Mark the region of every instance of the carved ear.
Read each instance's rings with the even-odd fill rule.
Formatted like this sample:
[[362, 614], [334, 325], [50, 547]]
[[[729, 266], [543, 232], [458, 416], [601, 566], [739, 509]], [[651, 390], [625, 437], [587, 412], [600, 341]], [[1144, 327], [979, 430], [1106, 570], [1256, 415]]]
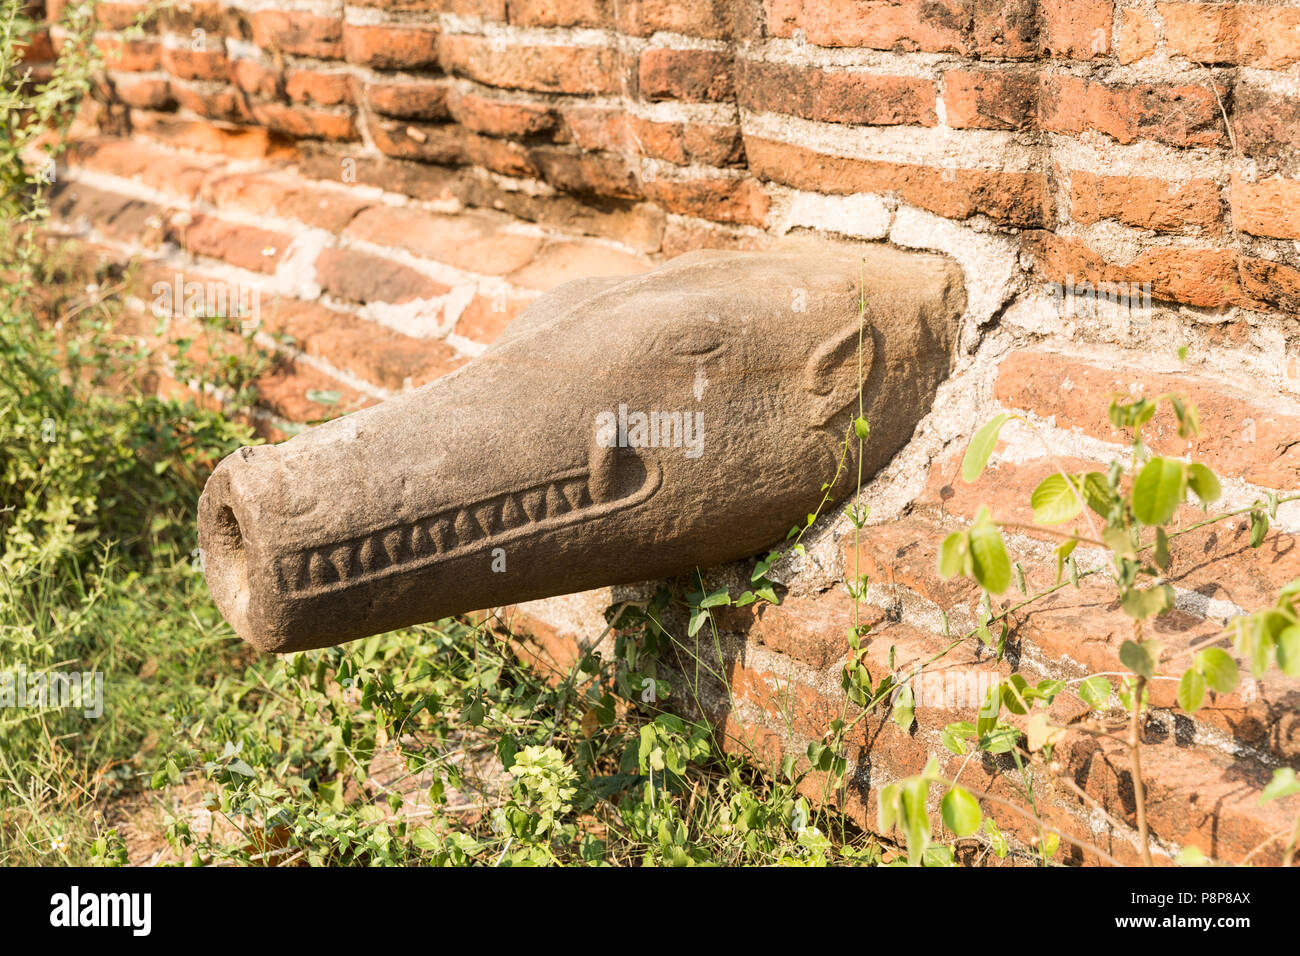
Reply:
[[[823, 425], [857, 398], [859, 363], [858, 357], [859, 335], [859, 324], [855, 322], [818, 347], [811, 356], [805, 371], [805, 388], [811, 393], [815, 424]], [[870, 328], [862, 328], [861, 333], [861, 378], [864, 383], [870, 375], [874, 354], [874, 347]]]

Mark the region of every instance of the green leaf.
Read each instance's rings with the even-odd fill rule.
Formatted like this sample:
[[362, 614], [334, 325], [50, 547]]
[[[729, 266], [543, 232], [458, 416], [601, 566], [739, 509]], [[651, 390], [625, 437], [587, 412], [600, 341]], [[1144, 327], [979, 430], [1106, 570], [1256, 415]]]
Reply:
[[1191, 714], [1200, 708], [1204, 699], [1207, 684], [1206, 677], [1198, 670], [1192, 667], [1184, 673], [1179, 683], [1177, 695], [1178, 704], [1186, 713]]
[[1139, 675], [1149, 679], [1154, 676], [1155, 662], [1145, 645], [1125, 640], [1122, 645], [1119, 652], [1119, 657], [1122, 664], [1130, 670]]
[[1210, 647], [1203, 650], [1197, 654], [1197, 667], [1205, 677], [1210, 688], [1216, 692], [1225, 694], [1233, 691], [1237, 685], [1239, 677], [1237, 664], [1227, 652], [1219, 648]]
[[1083, 495], [1086, 505], [1103, 518], [1107, 517], [1117, 501], [1117, 495], [1108, 482], [1106, 474], [1095, 471], [1085, 474], [1083, 484]]
[[857, 417], [854, 422], [854, 430], [857, 437], [865, 442], [869, 436], [869, 424], [866, 419], [862, 417]]
[[1187, 467], [1185, 463], [1155, 456], [1144, 466], [1133, 485], [1132, 500], [1134, 515], [1144, 524], [1150, 526], [1162, 525], [1168, 522], [1185, 497], [1187, 480]]
[[1173, 606], [1175, 595], [1173, 588], [1167, 585], [1158, 585], [1147, 589], [1130, 588], [1123, 596], [1121, 603], [1122, 608], [1127, 615], [1138, 620], [1144, 620], [1160, 615]]
[[1079, 695], [1083, 702], [1093, 709], [1101, 709], [1107, 705], [1112, 692], [1111, 685], [1105, 677], [1099, 676], [1091, 676], [1082, 682], [1079, 689]]
[[1060, 583], [1062, 579], [1066, 560], [1073, 552], [1076, 548], [1078, 544], [1078, 540], [1072, 538], [1058, 546], [1053, 552], [1056, 557], [1057, 568], [1056, 583]]
[[1187, 474], [1189, 487], [1201, 502], [1205, 505], [1211, 504], [1221, 496], [1222, 492], [1221, 485], [1217, 477], [1208, 467], [1199, 463], [1193, 463], [1188, 466]]
[[1162, 570], [1167, 569], [1170, 563], [1169, 540], [1168, 536], [1163, 527], [1157, 527], [1156, 531], [1154, 553], [1154, 560], [1157, 566]]
[[1277, 661], [1280, 668], [1288, 677], [1296, 678], [1300, 676], [1300, 625], [1293, 625], [1283, 630], [1277, 637], [1276, 651]]
[[990, 688], [985, 700], [980, 709], [977, 720], [977, 733], [982, 737], [991, 731], [996, 725], [1001, 705], [1001, 687], [1000, 683]]
[[969, 444], [963, 458], [961, 472], [963, 480], [968, 483], [972, 483], [978, 479], [984, 470], [995, 447], [1000, 429], [1012, 417], [1005, 413], [999, 413], [976, 432]]
[[1251, 511], [1250, 544], [1251, 548], [1258, 548], [1262, 544], [1264, 539], [1267, 534], [1269, 526], [1269, 520], [1265, 513], [1261, 511]]
[[1046, 477], [1035, 489], [1030, 497], [1035, 522], [1045, 525], [1053, 525], [1070, 521], [1082, 512], [1080, 481], [1076, 478], [1068, 478], [1058, 472]]
[[963, 573], [965, 565], [965, 561], [969, 546], [966, 532], [954, 532], [946, 537], [942, 543], [939, 553], [938, 567], [941, 578], [946, 580]]
[[900, 687], [894, 699], [892, 716], [896, 724], [904, 731], [909, 730], [913, 722], [915, 713], [915, 704], [914, 693], [910, 685], [905, 684]]
[[1300, 792], [1300, 782], [1294, 769], [1289, 767], [1275, 769], [1272, 780], [1265, 786], [1258, 799], [1260, 805]]
[[1003, 594], [1011, 582], [1011, 566], [1001, 534], [988, 516], [987, 511], [982, 508], [975, 522], [967, 533], [972, 575], [985, 590], [992, 594]]
[[978, 802], [969, 792], [958, 786], [953, 786], [941, 801], [941, 816], [946, 827], [959, 837], [968, 836], [978, 831], [982, 822], [982, 815]]

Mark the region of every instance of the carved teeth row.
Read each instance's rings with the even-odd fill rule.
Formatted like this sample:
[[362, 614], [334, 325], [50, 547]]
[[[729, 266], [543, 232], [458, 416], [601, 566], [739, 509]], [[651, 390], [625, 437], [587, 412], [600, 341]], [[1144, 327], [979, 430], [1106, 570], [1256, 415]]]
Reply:
[[391, 528], [348, 542], [294, 555], [286, 564], [286, 575], [295, 591], [302, 591], [374, 575], [391, 567], [465, 548], [520, 527], [565, 515], [593, 505], [587, 477], [581, 476], [554, 481], [519, 492], [507, 494], [406, 525]]

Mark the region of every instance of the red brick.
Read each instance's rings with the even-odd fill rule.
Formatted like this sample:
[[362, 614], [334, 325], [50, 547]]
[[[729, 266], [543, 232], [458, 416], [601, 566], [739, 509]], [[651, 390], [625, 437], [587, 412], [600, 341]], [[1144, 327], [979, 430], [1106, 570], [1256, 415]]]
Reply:
[[243, 98], [233, 90], [228, 88], [213, 90], [194, 87], [182, 82], [172, 82], [171, 90], [178, 104], [183, 108], [204, 117], [216, 120], [238, 122], [247, 122], [252, 118]]
[[970, 0], [898, 0], [894, 2], [862, 2], [858, 0], [765, 0], [768, 29], [772, 36], [791, 37], [796, 29], [803, 30], [808, 40], [816, 45], [836, 47], [844, 46], [891, 50], [964, 53], [968, 51], [965, 29], [971, 15]]
[[167, 110], [175, 107], [175, 100], [171, 93], [169, 82], [163, 78], [124, 76], [113, 77], [113, 87], [116, 98], [130, 107], [154, 110]]
[[1229, 188], [1234, 228], [1253, 235], [1283, 239], [1300, 239], [1300, 180], [1276, 178], [1250, 183], [1235, 175]]
[[[336, 417], [345, 411], [375, 403], [366, 400], [354, 389], [307, 365], [286, 358], [255, 380], [259, 402], [275, 414], [291, 422], [307, 422]], [[341, 397], [337, 403], [327, 404], [312, 400], [308, 395], [321, 392], [336, 392]]]
[[511, 322], [536, 300], [538, 294], [531, 292], [503, 292], [494, 295], [477, 294], [458, 319], [455, 329], [456, 334], [485, 345], [492, 343]]
[[271, 131], [296, 138], [343, 140], [356, 140], [358, 136], [352, 114], [309, 108], [302, 106], [289, 106], [277, 103], [254, 103], [251, 108], [256, 122]]
[[1066, 75], [1049, 75], [1044, 77], [1040, 100], [1040, 125], [1048, 131], [1076, 135], [1092, 130], [1100, 131], [1126, 145], [1147, 138], [1177, 147], [1204, 147], [1226, 145], [1225, 124], [1214, 89], [1203, 85], [1142, 85], [1112, 86]]
[[945, 74], [943, 97], [948, 125], [954, 128], [1003, 129], [1023, 129], [1032, 125], [1037, 109], [1038, 81], [1036, 74], [1025, 71], [979, 71], [954, 70]]
[[704, 102], [730, 99], [734, 92], [734, 62], [730, 53], [708, 50], [695, 50], [651, 49], [642, 53], [638, 63], [638, 89], [642, 100], [678, 100], [688, 102]]
[[51, 213], [55, 220], [79, 229], [89, 223], [107, 238], [155, 249], [166, 239], [162, 222], [163, 211], [159, 206], [109, 191], [98, 189], [81, 184], [57, 184], [51, 197]]
[[542, 178], [555, 187], [571, 193], [635, 199], [642, 196], [639, 173], [627, 156], [611, 153], [589, 153], [561, 147], [539, 147], [531, 151], [530, 155], [539, 168]]
[[343, 48], [343, 27], [341, 16], [320, 16], [301, 9], [290, 11], [265, 9], [254, 11], [251, 19], [254, 43], [270, 55], [276, 52], [300, 55], [323, 59], [341, 59]]
[[156, 29], [157, 11], [150, 4], [116, 3], [100, 2], [95, 5], [94, 10], [95, 19], [102, 30], [121, 31], [129, 29], [139, 23], [144, 30], [152, 32]]
[[622, 33], [645, 37], [658, 31], [662, 31], [716, 39], [727, 38], [732, 32], [739, 9], [744, 5], [736, 0], [693, 0], [686, 2], [679, 0], [616, 0], [616, 27]]
[[34, 30], [25, 35], [22, 42], [16, 42], [14, 46], [19, 63], [34, 63], [55, 60], [55, 50], [50, 37], [49, 30]]
[[150, 188], [193, 199], [197, 196], [203, 183], [219, 160], [170, 152], [145, 143], [128, 140], [102, 140], [95, 142], [79, 142], [70, 147], [69, 160], [75, 165], [110, 175], [135, 180]]
[[344, 55], [348, 61], [383, 70], [436, 70], [439, 66], [439, 30], [409, 26], [366, 26], [346, 23], [343, 32]]
[[370, 202], [355, 197], [345, 190], [330, 189], [305, 183], [296, 177], [272, 174], [240, 172], [209, 176], [203, 185], [202, 196], [205, 201], [221, 209], [240, 209], [252, 214], [268, 214], [291, 219], [336, 233], [342, 230]]
[[758, 182], [750, 178], [700, 178], [682, 181], [657, 178], [643, 183], [646, 196], [664, 207], [668, 211], [731, 224], [761, 226], [765, 224], [771, 198]]
[[1113, 17], [1113, 3], [1109, 0], [1039, 0], [1045, 27], [1042, 36], [1043, 52], [1049, 55], [1081, 60], [1087, 60], [1110, 52]]
[[161, 53], [162, 68], [178, 78], [211, 81], [226, 80], [229, 72], [229, 64], [223, 48], [199, 50], [193, 50], [186, 47], [164, 47]]
[[1248, 66], [1265, 69], [1284, 69], [1300, 61], [1300, 10], [1251, 4], [1201, 3], [1158, 3], [1157, 9], [1166, 22], [1166, 40], [1171, 53], [1205, 64], [1218, 63]]
[[167, 4], [158, 11], [158, 18], [163, 29], [174, 34], [182, 34], [191, 39], [204, 35], [216, 37], [237, 36], [247, 36], [251, 31], [244, 11], [230, 7], [215, 0], [190, 0], [184, 4]]
[[485, 275], [501, 276], [516, 271], [531, 262], [543, 244], [542, 237], [504, 229], [504, 222], [497, 218], [464, 212], [456, 215], [436, 214], [412, 207], [398, 207], [379, 205], [362, 212], [353, 220], [343, 234], [349, 238], [398, 247], [420, 257], [435, 260], [457, 268]]
[[1108, 283], [1150, 283], [1154, 298], [1212, 308], [1231, 305], [1262, 311], [1278, 308], [1288, 311], [1300, 308], [1300, 270], [1274, 262], [1244, 256], [1229, 250], [1161, 248], [1147, 250], [1125, 266], [1112, 264], [1081, 240], [1038, 231], [1026, 237], [1025, 249], [1036, 261], [1041, 273], [1051, 281], [1063, 282], [1072, 275], [1075, 282]]
[[831, 156], [789, 144], [748, 136], [744, 139], [750, 168], [757, 176], [797, 188], [833, 194], [894, 193], [907, 202], [947, 218], [962, 219], [981, 214], [1005, 223], [1026, 226], [1050, 221], [1050, 194], [1044, 174], [937, 168]]
[[1039, 53], [1039, 28], [1037, 0], [974, 0], [973, 51], [985, 57], [1016, 59], [1036, 58]]
[[443, 341], [406, 336], [347, 313], [290, 299], [276, 301], [260, 309], [267, 332], [288, 335], [295, 347], [336, 367], [346, 368], [367, 382], [395, 391], [408, 387], [418, 387], [460, 366], [464, 361]]
[[609, 0], [504, 0], [510, 24], [529, 27], [576, 27], [607, 28], [613, 25], [613, 3]]
[[506, 19], [506, 0], [349, 0], [349, 6], [376, 8], [399, 13], [427, 14], [448, 13], [460, 16], [502, 22]]
[[1296, 150], [1300, 150], [1300, 95], [1290, 96], [1238, 83], [1233, 96], [1233, 124], [1238, 148], [1247, 155], [1289, 159]]
[[293, 239], [288, 235], [221, 220], [215, 217], [200, 215], [179, 230], [178, 239], [183, 247], [192, 254], [217, 258], [248, 270], [273, 274], [277, 265], [284, 257]]
[[1077, 222], [1090, 223], [1112, 218], [1129, 225], [1158, 232], [1179, 233], [1190, 229], [1218, 234], [1222, 228], [1222, 203], [1217, 182], [1207, 179], [1191, 179], [1178, 183], [1140, 177], [1116, 176], [1100, 176], [1076, 170], [1071, 172], [1071, 215]]
[[658, 123], [630, 114], [623, 115], [641, 153], [646, 158], [658, 159], [680, 165], [697, 164], [715, 166], [740, 165], [743, 159], [743, 143], [738, 126], [701, 123]]
[[283, 76], [280, 70], [271, 65], [252, 59], [240, 58], [232, 62], [230, 72], [231, 80], [236, 87], [246, 93], [252, 94], [268, 99], [279, 99], [283, 92]]
[[811, 120], [878, 125], [936, 125], [936, 89], [933, 82], [917, 78], [884, 76], [853, 72], [834, 72], [769, 63], [749, 62], [741, 68], [739, 86], [739, 102], [743, 107], [756, 111], [788, 112]]
[[482, 136], [458, 125], [430, 125], [395, 122], [374, 122], [368, 127], [377, 148], [387, 156], [445, 165], [462, 165], [481, 166], [509, 176], [528, 177], [537, 175], [537, 167], [528, 150], [517, 142]]
[[[742, 608], [727, 607], [718, 609], [714, 616], [719, 629], [740, 632], [749, 640], [795, 658], [818, 669], [824, 669], [844, 659], [849, 650], [848, 634], [854, 619], [854, 602], [842, 588], [836, 587], [823, 593], [806, 597], [786, 597], [780, 605], [758, 603]], [[858, 610], [858, 624], [873, 627], [886, 619], [885, 610], [863, 604]]]
[[474, 131], [494, 136], [523, 138], [547, 131], [554, 127], [557, 118], [549, 105], [494, 99], [470, 92], [463, 92], [454, 88], [449, 91], [447, 106], [451, 116], [460, 124]]
[[550, 93], [593, 94], [618, 92], [620, 88], [619, 55], [615, 50], [603, 47], [545, 46], [499, 43], [490, 38], [470, 35], [450, 35], [443, 38], [442, 48], [446, 70], [488, 85]]
[[[1156, 374], [1133, 368], [1102, 367], [1048, 353], [1015, 352], [1001, 363], [994, 391], [997, 399], [1010, 407], [1024, 408], [1046, 418], [1054, 418], [1058, 428], [1075, 429], [1102, 440], [1123, 442], [1123, 434], [1112, 429], [1104, 414], [1112, 393], [1130, 394], [1131, 386], [1138, 384], [1142, 393], [1153, 397], [1170, 391], [1182, 394], [1199, 407], [1203, 438], [1192, 444], [1177, 436], [1177, 424], [1172, 412], [1165, 405], [1144, 429], [1144, 440], [1155, 453], [1176, 456], [1190, 454], [1224, 476], [1241, 478], [1262, 486], [1282, 489], [1300, 487], [1300, 414], [1283, 403], [1264, 405], [1215, 380], [1188, 374]], [[1069, 390], [1061, 388], [1068, 379]]]
[[398, 304], [419, 300], [433, 299], [446, 294], [450, 288], [429, 278], [416, 270], [381, 257], [353, 250], [333, 248], [322, 251], [316, 261], [316, 277], [322, 288], [332, 294], [358, 303], [382, 302]]
[[365, 95], [370, 109], [383, 115], [414, 119], [429, 120], [445, 119], [449, 115], [447, 105], [448, 87], [445, 81], [386, 81], [365, 84]]
[[285, 83], [285, 92], [291, 101], [310, 103], [322, 106], [351, 104], [351, 82], [347, 74], [308, 71], [304, 70], [290, 70], [286, 76]]
[[554, 240], [547, 243], [531, 263], [506, 277], [512, 284], [526, 288], [547, 291], [572, 279], [602, 276], [624, 276], [642, 273], [649, 268], [649, 262], [644, 258], [603, 245], [585, 241]]
[[1156, 51], [1157, 37], [1155, 24], [1149, 17], [1137, 10], [1125, 9], [1122, 14], [1116, 54], [1120, 63], [1128, 64], [1151, 56]]
[[156, 39], [142, 39], [128, 40], [117, 37], [107, 37], [102, 35], [95, 38], [95, 47], [103, 54], [105, 67], [111, 70], [127, 72], [150, 72], [159, 70], [162, 62], [162, 46]]

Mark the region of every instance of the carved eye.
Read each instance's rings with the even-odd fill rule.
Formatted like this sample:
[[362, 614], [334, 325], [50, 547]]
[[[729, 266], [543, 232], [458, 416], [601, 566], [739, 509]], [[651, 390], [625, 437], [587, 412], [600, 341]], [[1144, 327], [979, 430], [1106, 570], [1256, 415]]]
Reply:
[[692, 358], [700, 358], [713, 354], [724, 347], [723, 337], [720, 330], [707, 328], [694, 328], [677, 335], [669, 342], [669, 350], [676, 355]]

